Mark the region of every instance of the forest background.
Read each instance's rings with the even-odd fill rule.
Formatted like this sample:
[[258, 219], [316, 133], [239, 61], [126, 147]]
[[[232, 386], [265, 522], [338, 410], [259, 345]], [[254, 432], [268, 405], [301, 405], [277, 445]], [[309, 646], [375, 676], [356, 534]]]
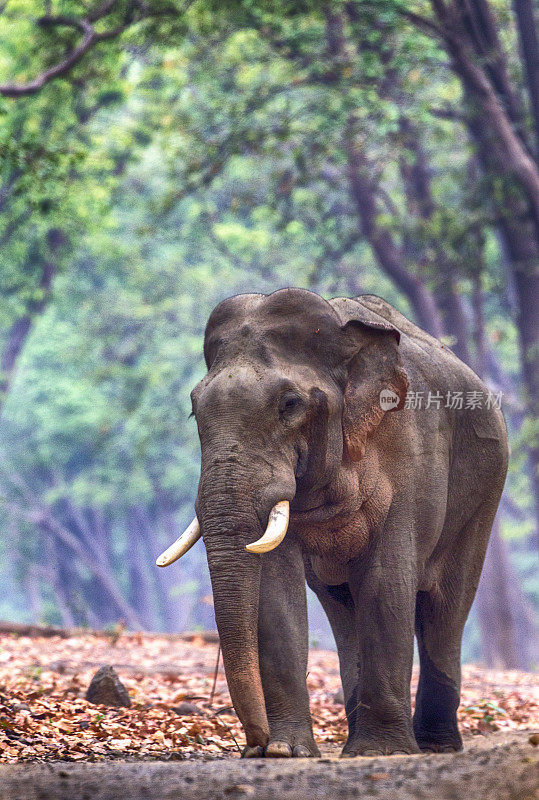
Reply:
[[[539, 54], [533, 0], [356, 0], [330, 3], [103, 0], [6, 0], [0, 8], [0, 619], [100, 628], [123, 622], [129, 628], [172, 632], [214, 626], [210, 586], [202, 543], [171, 569], [157, 570], [154, 559], [192, 519], [199, 467], [197, 427], [190, 415], [189, 391], [204, 374], [201, 338], [212, 307], [230, 294], [299, 286], [333, 297], [379, 294], [455, 351], [501, 397], [511, 445], [511, 465], [478, 594], [465, 636], [464, 658], [499, 667], [530, 669], [538, 659], [533, 647], [539, 584], [537, 569], [539, 491], [537, 409], [539, 394]], [[332, 641], [322, 610], [310, 597], [311, 637], [324, 646]]]

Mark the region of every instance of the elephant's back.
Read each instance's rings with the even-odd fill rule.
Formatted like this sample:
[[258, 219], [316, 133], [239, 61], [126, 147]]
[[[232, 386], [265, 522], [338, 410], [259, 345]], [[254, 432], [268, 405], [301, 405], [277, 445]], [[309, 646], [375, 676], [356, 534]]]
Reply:
[[446, 349], [456, 358], [456, 356], [437, 339], [423, 330], [413, 323], [405, 316], [386, 301], [379, 297], [374, 295], [363, 295], [353, 298], [359, 303], [380, 316], [391, 324], [402, 333], [421, 343], [431, 348]]
[[453, 378], [457, 376], [467, 384], [467, 388], [485, 388], [482, 382], [469, 366], [465, 364], [453, 353], [451, 349], [433, 336], [421, 329], [386, 301], [376, 295], [362, 295], [357, 297], [353, 301], [390, 324], [401, 333], [401, 354], [406, 366], [411, 367], [421, 365], [421, 371], [426, 373], [425, 378], [432, 372], [437, 378], [442, 364], [447, 375]]

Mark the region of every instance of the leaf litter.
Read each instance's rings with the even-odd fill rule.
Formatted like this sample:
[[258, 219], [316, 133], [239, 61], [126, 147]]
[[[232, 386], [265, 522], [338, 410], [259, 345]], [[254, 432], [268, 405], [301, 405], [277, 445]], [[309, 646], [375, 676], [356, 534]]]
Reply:
[[[243, 730], [232, 707], [221, 662], [211, 704], [217, 646], [194, 634], [189, 641], [167, 636], [123, 633], [114, 637], [85, 633], [65, 638], [0, 635], [0, 762], [139, 760], [210, 759], [238, 756], [244, 742]], [[475, 665], [464, 665], [459, 721], [464, 737], [504, 730], [530, 729], [539, 725], [539, 677], [525, 673], [487, 670]], [[315, 737], [320, 745], [342, 746], [346, 739], [346, 722], [343, 704], [336, 700], [340, 687], [337, 653], [311, 649], [307, 676]], [[105, 664], [113, 666], [130, 695], [131, 708], [113, 708], [93, 705], [85, 700], [85, 693], [95, 671]], [[196, 705], [191, 713], [183, 714], [181, 703]], [[418, 681], [415, 667], [412, 690]]]

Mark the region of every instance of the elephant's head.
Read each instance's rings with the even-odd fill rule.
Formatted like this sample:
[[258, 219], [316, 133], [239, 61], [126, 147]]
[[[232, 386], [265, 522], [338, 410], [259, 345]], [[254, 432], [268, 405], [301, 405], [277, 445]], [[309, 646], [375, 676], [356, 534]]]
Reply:
[[378, 400], [383, 387], [400, 395], [399, 408], [403, 406], [407, 380], [399, 364], [397, 331], [375, 314], [350, 301], [359, 310], [351, 317], [310, 291], [285, 288], [270, 295], [239, 295], [222, 302], [212, 313], [205, 332], [204, 351], [208, 372], [192, 393], [193, 410], [197, 420], [201, 446], [201, 472], [196, 508], [197, 518], [179, 540], [156, 562], [163, 567], [182, 555], [202, 534], [206, 548], [213, 590], [216, 617], [230, 693], [250, 746], [265, 745], [269, 734], [258, 663], [257, 631], [260, 573], [264, 561], [258, 554], [277, 547], [287, 531], [289, 509], [314, 508], [344, 462], [361, 459], [367, 436], [384, 415]]

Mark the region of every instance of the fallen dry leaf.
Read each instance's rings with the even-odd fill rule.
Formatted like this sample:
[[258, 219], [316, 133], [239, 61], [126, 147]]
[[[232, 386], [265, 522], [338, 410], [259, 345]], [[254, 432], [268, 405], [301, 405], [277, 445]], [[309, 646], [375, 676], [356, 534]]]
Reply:
[[[69, 637], [30, 637], [7, 634], [0, 635], [0, 762], [64, 760], [71, 761], [117, 759], [180, 759], [237, 757], [245, 739], [241, 726], [232, 708], [222, 665], [219, 670], [213, 705], [209, 704], [218, 645], [195, 635], [189, 642], [172, 638], [120, 632], [113, 639], [88, 633]], [[488, 671], [469, 664], [463, 668], [463, 685], [459, 721], [465, 737], [501, 729], [528, 729], [539, 725], [538, 678], [525, 673]], [[346, 723], [343, 705], [333, 701], [340, 684], [337, 656], [332, 652], [311, 650], [308, 677], [314, 732], [318, 743], [342, 746], [346, 738]], [[92, 705], [83, 698], [95, 670], [106, 664], [113, 666], [130, 694], [131, 708], [113, 708]], [[194, 701], [201, 714], [179, 715], [173, 710], [184, 700]], [[373, 772], [370, 780], [383, 780], [385, 773]], [[415, 668], [413, 689], [418, 678]]]

